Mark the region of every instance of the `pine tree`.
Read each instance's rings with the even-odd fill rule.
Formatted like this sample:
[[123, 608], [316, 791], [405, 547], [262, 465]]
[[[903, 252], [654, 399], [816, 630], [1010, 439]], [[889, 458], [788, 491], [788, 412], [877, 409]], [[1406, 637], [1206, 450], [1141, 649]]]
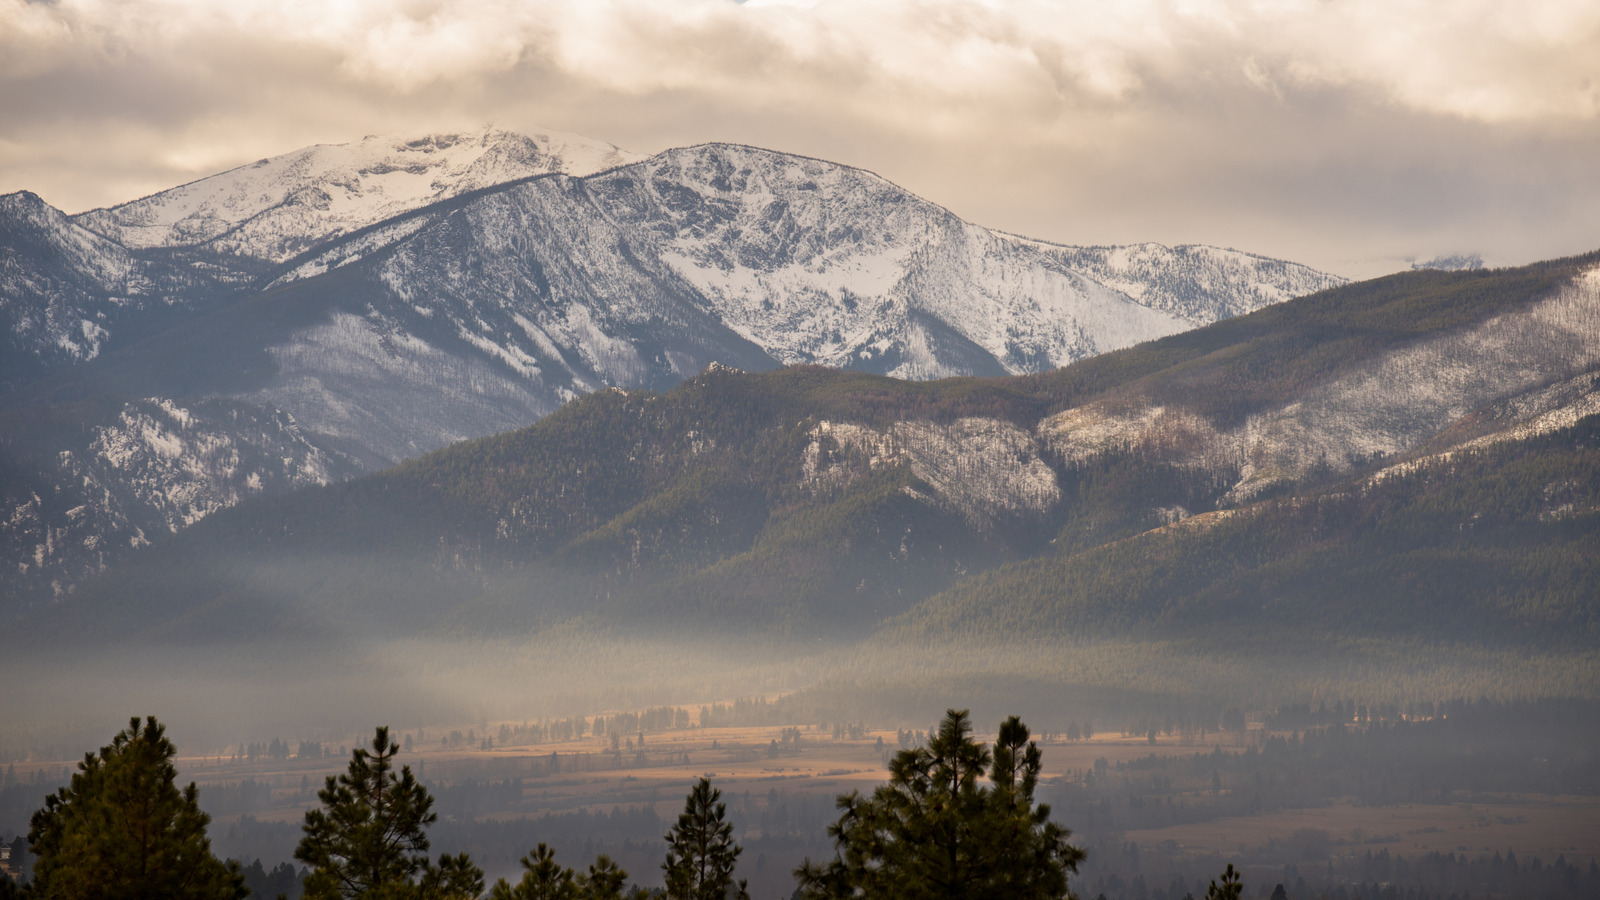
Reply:
[[708, 779], [701, 777], [686, 798], [686, 805], [676, 824], [665, 837], [670, 846], [663, 866], [668, 897], [674, 900], [726, 900], [731, 896], [748, 900], [745, 881], [739, 880], [735, 894], [733, 872], [742, 848], [732, 840], [732, 824], [725, 821], [726, 804], [720, 802], [720, 791], [712, 788]]
[[1238, 900], [1242, 897], [1243, 888], [1240, 874], [1234, 868], [1230, 862], [1221, 877], [1221, 885], [1215, 880], [1210, 882], [1206, 896], [1208, 900]]
[[541, 842], [534, 851], [520, 860], [524, 870], [523, 878], [514, 886], [502, 878], [497, 881], [489, 895], [490, 900], [619, 900], [628, 875], [605, 854], [598, 855], [586, 874], [579, 875], [555, 862], [553, 850]]
[[137, 717], [97, 754], [87, 754], [68, 787], [60, 788], [32, 818], [28, 839], [35, 859], [28, 895], [43, 900], [62, 898], [104, 899], [160, 897], [179, 900], [237, 900], [246, 894], [238, 864], [222, 862], [212, 855], [205, 829], [211, 819], [198, 807], [198, 791], [193, 782], [181, 791], [176, 787], [175, 748], [153, 716], [142, 725]]
[[[1049, 807], [1033, 802], [1042, 755], [1021, 721], [1014, 716], [1002, 723], [993, 754], [973, 740], [966, 711], [950, 710], [928, 745], [899, 751], [890, 764], [891, 781], [866, 799], [856, 792], [839, 797], [840, 820], [828, 828], [837, 848], [836, 858], [824, 866], [807, 862], [796, 872], [803, 896], [810, 898], [989, 898], [1055, 898], [1069, 896], [1067, 877], [1083, 858], [1083, 852], [1067, 843], [1070, 832], [1049, 820]], [[987, 772], [992, 786], [978, 783]]]
[[356, 748], [346, 774], [328, 778], [318, 796], [324, 807], [307, 811], [295, 858], [311, 867], [304, 896], [310, 900], [358, 897], [433, 900], [477, 897], [483, 890], [482, 874], [465, 854], [441, 857], [437, 865], [428, 862], [429, 841], [424, 830], [438, 819], [431, 809], [434, 800], [406, 765], [396, 774], [394, 761], [400, 749], [384, 727], [378, 727], [370, 749]]
[[498, 880], [490, 894], [490, 900], [578, 900], [580, 892], [573, 870], [561, 866], [555, 862], [553, 853], [546, 844], [540, 843], [534, 851], [520, 860], [525, 872], [518, 885], [512, 886], [503, 878]]
[[608, 855], [600, 854], [589, 868], [587, 874], [579, 877], [581, 892], [586, 900], [621, 900], [628, 873], [617, 865]]
[[1084, 852], [1067, 843], [1068, 830], [1050, 820], [1050, 806], [1034, 802], [1042, 758], [1041, 751], [1018, 716], [1012, 716], [1001, 723], [994, 748], [991, 787], [986, 798], [982, 840], [988, 844], [987, 854], [992, 860], [990, 883], [997, 895], [1020, 898], [1062, 897], [1068, 894], [1067, 874], [1084, 858]]

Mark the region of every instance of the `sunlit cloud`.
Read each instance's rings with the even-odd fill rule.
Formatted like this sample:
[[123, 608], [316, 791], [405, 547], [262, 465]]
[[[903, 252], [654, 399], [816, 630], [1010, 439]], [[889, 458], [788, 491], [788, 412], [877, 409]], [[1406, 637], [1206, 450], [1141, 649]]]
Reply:
[[0, 190], [30, 189], [71, 210], [117, 201], [305, 143], [496, 124], [581, 131], [644, 152], [705, 140], [739, 140], [868, 166], [982, 223], [1073, 241], [1150, 239], [1231, 242], [1327, 265], [1461, 249], [1512, 262], [1600, 244], [1600, 74], [1600, 6], [1590, 2], [1498, 3], [1485, 0], [1357, 2], [1069, 2], [950, 0], [775, 2], [616, 0], [350, 2], [121, 0], [0, 1]]

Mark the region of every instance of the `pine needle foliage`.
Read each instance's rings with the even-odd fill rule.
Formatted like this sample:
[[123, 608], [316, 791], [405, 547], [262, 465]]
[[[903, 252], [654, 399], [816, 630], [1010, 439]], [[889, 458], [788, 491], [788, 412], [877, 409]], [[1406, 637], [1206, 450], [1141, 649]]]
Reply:
[[36, 859], [27, 895], [40, 900], [166, 898], [174, 900], [238, 900], [247, 894], [237, 863], [224, 863], [212, 855], [205, 829], [211, 818], [199, 808], [197, 787], [192, 783], [181, 791], [176, 787], [175, 746], [165, 737], [165, 728], [152, 716], [141, 723], [137, 717], [96, 755], [87, 753], [69, 786], [59, 789], [32, 818], [28, 840]]
[[890, 781], [866, 798], [855, 792], [839, 797], [840, 820], [828, 828], [836, 847], [836, 859], [821, 865], [807, 861], [796, 873], [802, 897], [814, 900], [857, 897], [890, 900], [1069, 897], [1068, 874], [1076, 871], [1085, 853], [1067, 842], [1070, 831], [1049, 820], [1049, 806], [1034, 803], [1041, 755], [1024, 724], [1015, 715], [1003, 722], [993, 752], [974, 740], [967, 710], [949, 710], [927, 746], [899, 751], [890, 764]]
[[489, 895], [489, 900], [621, 900], [628, 874], [605, 854], [600, 854], [584, 875], [555, 862], [554, 853], [545, 843], [541, 843], [520, 861], [524, 871], [522, 879], [515, 886], [502, 877], [497, 881]]
[[748, 900], [745, 880], [733, 881], [734, 867], [742, 849], [732, 838], [732, 824], [726, 821], [726, 804], [720, 801], [720, 791], [711, 787], [709, 779], [703, 777], [698, 780], [686, 799], [686, 808], [666, 837], [669, 847], [663, 866], [667, 895], [672, 900]]
[[324, 807], [307, 811], [295, 858], [311, 867], [304, 896], [310, 900], [357, 897], [390, 900], [446, 900], [450, 898], [477, 898], [483, 891], [483, 876], [466, 854], [442, 856], [437, 864], [430, 863], [427, 854], [430, 845], [424, 829], [437, 821], [432, 797], [407, 766], [394, 771], [399, 745], [390, 738], [387, 727], [377, 727], [371, 749], [355, 748], [346, 774], [328, 777], [318, 796]]
[[620, 900], [624, 895], [624, 888], [629, 874], [619, 866], [605, 854], [599, 854], [585, 875], [579, 876], [580, 887], [585, 900]]
[[525, 871], [521, 880], [515, 885], [511, 885], [504, 878], [498, 880], [490, 894], [491, 900], [578, 900], [582, 897], [574, 870], [557, 864], [552, 850], [545, 843], [540, 843], [530, 854], [522, 858], [521, 863]]
[[1222, 873], [1220, 883], [1214, 879], [1209, 884], [1206, 896], [1208, 900], [1238, 900], [1242, 897], [1243, 889], [1241, 875], [1230, 862]]

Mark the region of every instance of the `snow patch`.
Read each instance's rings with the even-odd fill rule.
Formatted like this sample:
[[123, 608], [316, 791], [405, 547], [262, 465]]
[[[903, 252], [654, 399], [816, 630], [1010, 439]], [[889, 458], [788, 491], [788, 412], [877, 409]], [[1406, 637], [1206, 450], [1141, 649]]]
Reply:
[[896, 422], [886, 432], [851, 423], [820, 422], [811, 430], [802, 461], [803, 478], [815, 493], [841, 489], [869, 470], [904, 463], [944, 501], [957, 509], [970, 522], [981, 529], [991, 526], [998, 516], [1043, 512], [1062, 498], [1054, 471], [1039, 457], [1033, 437], [1015, 425], [995, 419], [970, 417], [948, 424], [913, 421]]
[[[515, 374], [485, 360], [451, 354], [394, 324], [340, 312], [324, 324], [298, 331], [287, 341], [269, 349], [279, 370], [268, 386], [239, 396], [240, 400], [284, 410], [310, 432], [326, 435], [362, 450], [362, 462], [372, 469], [390, 465], [454, 442], [528, 425], [558, 405], [537, 378]], [[531, 367], [527, 354], [520, 358], [507, 352], [492, 358]]]

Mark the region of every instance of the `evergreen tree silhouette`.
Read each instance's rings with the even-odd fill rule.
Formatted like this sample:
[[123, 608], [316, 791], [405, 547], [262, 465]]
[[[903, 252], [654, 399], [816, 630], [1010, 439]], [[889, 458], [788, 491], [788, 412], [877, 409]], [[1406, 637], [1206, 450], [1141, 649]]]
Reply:
[[175, 746], [165, 737], [165, 729], [152, 715], [141, 724], [137, 717], [96, 755], [87, 753], [71, 783], [46, 799], [45, 806], [32, 816], [28, 840], [36, 859], [26, 896], [43, 900], [81, 899], [112, 900], [157, 897], [187, 900], [238, 900], [247, 894], [238, 863], [224, 863], [212, 855], [205, 829], [211, 818], [199, 808], [197, 787], [192, 783], [181, 791], [176, 787]]
[[466, 855], [444, 856], [434, 865], [426, 857], [430, 845], [424, 829], [438, 820], [432, 810], [433, 798], [406, 766], [395, 772], [395, 758], [400, 751], [384, 726], [377, 728], [370, 750], [357, 747], [345, 775], [329, 776], [318, 796], [324, 807], [307, 811], [295, 858], [311, 867], [304, 896], [309, 900], [362, 897], [368, 900], [448, 900], [479, 897], [483, 890], [483, 876]]
[[725, 821], [726, 804], [720, 802], [720, 791], [712, 788], [709, 779], [701, 777], [686, 798], [686, 808], [666, 837], [670, 846], [663, 866], [668, 897], [674, 900], [727, 900], [730, 896], [742, 900], [748, 900], [745, 881], [738, 881], [736, 892], [733, 874], [736, 861], [743, 849], [732, 840], [732, 824]]

